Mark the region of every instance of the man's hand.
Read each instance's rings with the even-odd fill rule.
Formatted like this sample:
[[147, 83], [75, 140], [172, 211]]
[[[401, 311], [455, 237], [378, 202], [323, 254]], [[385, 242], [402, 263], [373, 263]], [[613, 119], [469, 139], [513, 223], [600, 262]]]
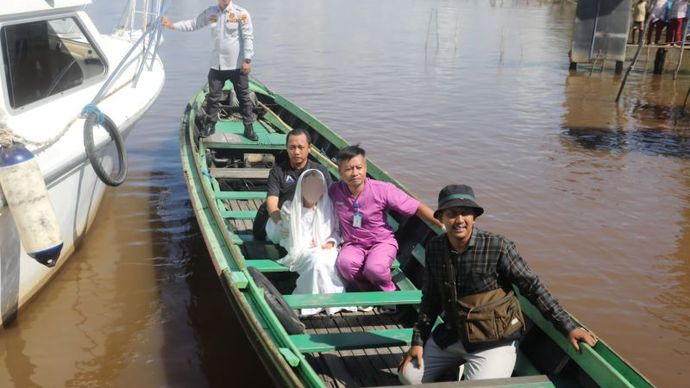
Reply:
[[334, 248], [335, 244], [335, 242], [331, 241], [329, 241], [325, 243], [321, 246], [322, 249], [327, 250]]
[[167, 16], [163, 16], [161, 19], [161, 25], [166, 28], [173, 30], [174, 29], [174, 25], [169, 19]]
[[241, 71], [243, 74], [248, 75], [251, 71], [252, 67], [250, 63], [246, 63], [246, 62], [242, 64]]
[[398, 372], [402, 372], [405, 367], [414, 359], [417, 359], [417, 363], [419, 368], [423, 368], [423, 346], [416, 345], [415, 347], [414, 345], [409, 348], [408, 352], [405, 356], [401, 361], [398, 367]]
[[579, 342], [584, 342], [593, 347], [597, 343], [597, 338], [593, 334], [586, 330], [582, 328], [576, 328], [569, 332], [568, 338], [571, 344], [578, 352], [580, 351]]
[[270, 214], [270, 218], [274, 221], [274, 223], [278, 224], [282, 219], [279, 209]]

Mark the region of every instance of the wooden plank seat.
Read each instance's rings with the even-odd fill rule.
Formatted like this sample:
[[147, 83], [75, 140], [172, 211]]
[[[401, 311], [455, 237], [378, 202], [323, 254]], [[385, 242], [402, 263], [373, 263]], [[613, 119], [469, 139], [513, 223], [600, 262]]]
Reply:
[[257, 132], [258, 140], [256, 142], [249, 140], [243, 136], [229, 131], [217, 131], [212, 135], [202, 140], [207, 148], [222, 149], [240, 149], [244, 151], [252, 150], [265, 151], [281, 151], [285, 149], [285, 134], [277, 134]]
[[210, 175], [217, 179], [268, 179], [270, 169], [266, 168], [211, 168], [209, 171]]
[[352, 292], [332, 294], [310, 294], [284, 295], [284, 298], [290, 307], [294, 309], [303, 308], [318, 308], [360, 306], [375, 306], [394, 305], [419, 304], [421, 300], [421, 291], [403, 291], [385, 292], [381, 291], [365, 292]]
[[[244, 261], [248, 267], [253, 267], [258, 269], [262, 272], [287, 272], [290, 270], [288, 268], [273, 260], [267, 259], [248, 259]], [[392, 263], [391, 268], [393, 270], [399, 268], [400, 264], [397, 259]]]
[[[257, 199], [264, 200], [267, 196], [267, 192], [263, 191], [218, 191], [214, 193], [214, 198], [222, 200], [252, 200]], [[262, 170], [262, 176], [264, 174]]]
[[512, 388], [524, 388], [528, 387], [533, 388], [547, 388], [559, 386], [578, 386], [572, 382], [557, 382], [557, 384], [550, 380], [548, 376], [544, 375], [535, 375], [533, 376], [524, 376], [503, 378], [476, 380], [466, 380], [450, 382], [432, 383], [433, 388], [482, 387], [491, 387], [495, 388], [499, 387]]
[[222, 210], [221, 208], [220, 213], [223, 218], [232, 219], [253, 220], [256, 216], [258, 210]]
[[363, 332], [352, 332], [321, 334], [309, 334], [291, 335], [290, 338], [299, 351], [303, 353], [311, 353], [357, 349], [378, 348], [409, 345], [411, 340], [412, 329], [387, 329], [383, 330], [375, 330]]

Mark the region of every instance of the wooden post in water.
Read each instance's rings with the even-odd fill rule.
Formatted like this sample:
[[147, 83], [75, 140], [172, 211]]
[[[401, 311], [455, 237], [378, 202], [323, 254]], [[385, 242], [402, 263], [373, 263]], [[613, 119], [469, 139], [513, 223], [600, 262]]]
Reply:
[[665, 59], [667, 52], [668, 51], [664, 48], [658, 48], [655, 57], [653, 74], [662, 74], [664, 69]]
[[623, 61], [616, 61], [615, 64], [615, 74], [621, 74], [623, 71], [623, 65], [624, 65]]

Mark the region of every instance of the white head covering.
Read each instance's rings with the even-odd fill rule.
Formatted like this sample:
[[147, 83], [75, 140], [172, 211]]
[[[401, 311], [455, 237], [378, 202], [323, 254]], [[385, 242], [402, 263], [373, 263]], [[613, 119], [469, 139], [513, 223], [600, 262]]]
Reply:
[[[288, 255], [280, 261], [289, 266], [291, 262], [298, 259], [303, 248], [309, 245], [312, 239], [318, 248], [322, 245], [329, 239], [338, 225], [328, 193], [325, 177], [321, 171], [314, 169], [310, 169], [303, 172], [300, 176], [297, 182], [294, 196], [289, 206], [289, 233], [287, 241], [280, 243], [288, 250]], [[314, 209], [315, 211], [313, 232], [313, 236], [304, 236], [302, 228], [302, 217], [305, 210], [303, 203], [303, 191], [302, 187], [303, 179], [308, 176], [313, 176], [320, 179], [323, 189], [323, 193], [321, 197], [317, 202]]]

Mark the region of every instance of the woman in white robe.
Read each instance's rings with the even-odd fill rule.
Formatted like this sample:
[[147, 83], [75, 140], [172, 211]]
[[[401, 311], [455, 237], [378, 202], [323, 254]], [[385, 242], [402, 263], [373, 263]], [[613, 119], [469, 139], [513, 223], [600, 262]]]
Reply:
[[[287, 249], [288, 255], [277, 261], [299, 274], [293, 294], [319, 294], [344, 292], [344, 287], [335, 268], [335, 263], [338, 253], [338, 246], [340, 242], [337, 219], [327, 192], [326, 182], [323, 174], [319, 170], [312, 169], [304, 171], [298, 180], [293, 200], [284, 204], [281, 210], [281, 221], [278, 225], [266, 226], [269, 238], [280, 241], [280, 245]], [[300, 310], [302, 316], [314, 315], [324, 310], [320, 308]], [[327, 314], [334, 314], [344, 308], [326, 308]]]

